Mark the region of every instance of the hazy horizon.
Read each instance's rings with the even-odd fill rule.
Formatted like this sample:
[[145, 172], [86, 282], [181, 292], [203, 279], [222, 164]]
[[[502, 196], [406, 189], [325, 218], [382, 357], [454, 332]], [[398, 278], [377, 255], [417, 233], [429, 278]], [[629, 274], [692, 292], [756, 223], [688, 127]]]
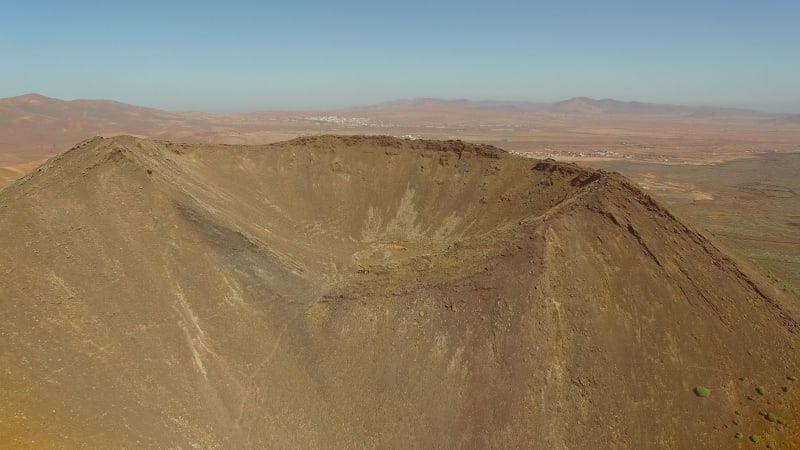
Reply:
[[38, 1], [12, 4], [0, 19], [0, 52], [7, 66], [0, 74], [0, 97], [11, 97], [33, 92], [60, 99], [104, 99], [174, 111], [198, 110], [224, 112], [343, 109], [406, 98], [426, 98], [553, 102], [579, 96], [654, 103], [748, 108], [769, 112], [800, 113], [800, 30], [793, 21], [800, 15], [800, 4], [786, 1], [746, 2], [673, 2], [650, 5], [626, 0], [609, 5], [583, 1], [568, 4], [500, 2], [464, 2], [455, 7], [445, 2], [356, 2], [340, 5], [310, 2], [284, 4], [235, 2], [150, 2], [122, 3]]
[[360, 109], [375, 107], [388, 106], [394, 103], [426, 101], [441, 102], [466, 102], [479, 103], [484, 102], [516, 104], [551, 104], [583, 98], [595, 101], [611, 100], [623, 103], [641, 103], [668, 106], [732, 109], [751, 110], [757, 112], [771, 114], [787, 114], [794, 115], [800, 113], [800, 108], [793, 108], [787, 105], [734, 105], [694, 103], [672, 103], [644, 102], [638, 99], [596, 98], [585, 96], [574, 96], [567, 98], [550, 101], [520, 99], [506, 100], [490, 99], [423, 97], [389, 99], [368, 104], [324, 107], [292, 108], [259, 108], [247, 110], [191, 109], [173, 109], [144, 104], [124, 102], [113, 98], [61, 98], [52, 96], [39, 92], [28, 92], [8, 97], [0, 97], [0, 100], [9, 99], [31, 95], [37, 95], [60, 101], [108, 101], [124, 103], [131, 106], [158, 109], [169, 112], [202, 112], [226, 114], [268, 112], [354, 112]]

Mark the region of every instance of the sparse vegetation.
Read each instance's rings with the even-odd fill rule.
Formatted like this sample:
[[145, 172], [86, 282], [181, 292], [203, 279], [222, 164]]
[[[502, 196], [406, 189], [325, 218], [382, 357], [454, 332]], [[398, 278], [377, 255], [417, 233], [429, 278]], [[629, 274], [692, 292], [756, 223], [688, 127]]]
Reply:
[[783, 290], [794, 295], [795, 297], [800, 298], [800, 288], [793, 285], [776, 276], [770, 271], [766, 274], [772, 281], [781, 286]]
[[762, 386], [758, 386], [756, 389], [756, 392], [760, 395], [765, 395], [765, 390]]
[[743, 438], [743, 434], [741, 432], [737, 432], [735, 435], [736, 440], [737, 439], [741, 439]]
[[709, 397], [711, 392], [710, 389], [703, 386], [698, 386], [694, 388], [694, 392], [696, 396], [706, 398], [704, 397]]
[[749, 439], [754, 443], [759, 443], [761, 439], [762, 438], [758, 435], [751, 435]]
[[766, 420], [775, 423], [782, 425], [786, 425], [787, 421], [786, 419], [773, 413], [769, 412], [765, 415]]

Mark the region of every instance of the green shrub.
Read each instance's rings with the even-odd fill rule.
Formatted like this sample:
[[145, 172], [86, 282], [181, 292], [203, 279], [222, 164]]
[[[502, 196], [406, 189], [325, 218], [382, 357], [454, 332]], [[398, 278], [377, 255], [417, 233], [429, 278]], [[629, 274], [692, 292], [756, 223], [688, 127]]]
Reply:
[[765, 395], [765, 390], [762, 386], [758, 386], [756, 389], [759, 395]]
[[698, 386], [694, 388], [694, 393], [699, 397], [709, 397], [711, 392], [710, 389], [707, 388], [703, 386]]
[[786, 425], [787, 422], [785, 418], [776, 415], [770, 412], [768, 412], [765, 416], [766, 419], [771, 422], [780, 424], [781, 425]]
[[759, 443], [761, 439], [759, 435], [751, 435], [749, 439], [754, 443]]
[[741, 432], [737, 432], [735, 435], [736, 440], [737, 439], [741, 439], [743, 438], [743, 434]]

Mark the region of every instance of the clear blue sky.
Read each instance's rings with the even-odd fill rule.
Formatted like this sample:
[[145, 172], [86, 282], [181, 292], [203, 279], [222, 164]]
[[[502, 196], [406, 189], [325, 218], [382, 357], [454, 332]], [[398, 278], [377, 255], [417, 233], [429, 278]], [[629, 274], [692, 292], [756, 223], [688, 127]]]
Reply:
[[174, 1], [8, 1], [0, 9], [0, 98], [35, 92], [64, 99], [103, 98], [174, 110], [240, 111], [345, 107], [396, 99], [420, 97], [552, 101], [578, 96], [675, 103], [723, 105], [800, 112], [800, 1], [707, 1], [699, 0], [573, 1], [367, 1]]

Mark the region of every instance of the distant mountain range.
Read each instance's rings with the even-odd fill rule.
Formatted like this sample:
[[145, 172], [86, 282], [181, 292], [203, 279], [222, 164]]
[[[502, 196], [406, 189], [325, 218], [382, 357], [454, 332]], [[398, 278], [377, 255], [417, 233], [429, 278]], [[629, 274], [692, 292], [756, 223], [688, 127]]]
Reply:
[[0, 152], [22, 146], [35, 149], [36, 156], [46, 155], [63, 150], [63, 147], [97, 134], [113, 134], [117, 133], [153, 135], [155, 131], [169, 127], [181, 118], [180, 114], [105, 100], [81, 100], [65, 101], [36, 94], [28, 94], [22, 96], [0, 99]]
[[738, 118], [775, 118], [785, 116], [780, 114], [774, 114], [748, 109], [705, 106], [695, 106], [649, 103], [633, 101], [620, 101], [612, 99], [603, 99], [597, 100], [585, 97], [576, 97], [567, 100], [552, 103], [517, 101], [495, 101], [491, 100], [473, 101], [464, 99], [452, 100], [445, 100], [432, 98], [410, 99], [405, 99], [381, 103], [364, 108], [366, 110], [399, 109], [409, 109], [431, 107], [465, 108], [470, 109], [485, 110], [531, 112], [547, 114], [576, 115], [636, 115], [663, 116]]
[[[552, 103], [522, 101], [471, 100], [465, 99], [448, 100], [433, 98], [401, 99], [352, 109], [361, 112], [384, 110], [407, 110], [433, 108], [462, 109], [474, 110], [572, 115], [639, 115], [662, 116], [750, 118], [781, 119], [797, 121], [800, 115], [776, 114], [747, 109], [706, 106], [692, 106], [603, 99], [597, 100], [585, 97], [577, 97]], [[6, 131], [6, 127], [13, 124], [14, 128], [26, 123], [68, 121], [74, 128], [101, 122], [105, 124], [139, 124], [144, 129], [149, 129], [153, 120], [166, 121], [165, 126], [170, 122], [207, 117], [253, 116], [261, 113], [237, 113], [233, 114], [165, 111], [159, 109], [132, 105], [110, 100], [74, 100], [66, 101], [33, 93], [14, 97], [0, 99], [0, 131]]]
[[800, 114], [794, 114], [792, 115], [783, 115], [779, 117], [777, 117], [774, 121], [778, 123], [795, 124], [800, 124]]
[[[393, 134], [403, 127], [429, 126], [434, 123], [461, 126], [502, 126], [510, 123], [521, 124], [553, 118], [595, 119], [612, 118], [620, 120], [639, 117], [657, 120], [664, 118], [747, 121], [791, 126], [800, 123], [800, 115], [770, 114], [752, 110], [698, 106], [670, 105], [578, 97], [555, 103], [516, 101], [496, 101], [448, 100], [429, 98], [399, 100], [342, 111], [287, 112], [273, 111], [229, 114], [202, 112], [174, 112], [105, 100], [61, 100], [37, 94], [28, 94], [0, 100], [0, 167], [7, 167], [48, 157], [60, 152], [77, 142], [93, 136], [127, 134], [153, 138], [212, 143], [263, 143], [275, 139], [307, 134], [356, 132]], [[363, 127], [345, 129], [340, 126], [351, 116], [358, 116]], [[313, 118], [328, 114], [338, 120], [320, 121]]]

